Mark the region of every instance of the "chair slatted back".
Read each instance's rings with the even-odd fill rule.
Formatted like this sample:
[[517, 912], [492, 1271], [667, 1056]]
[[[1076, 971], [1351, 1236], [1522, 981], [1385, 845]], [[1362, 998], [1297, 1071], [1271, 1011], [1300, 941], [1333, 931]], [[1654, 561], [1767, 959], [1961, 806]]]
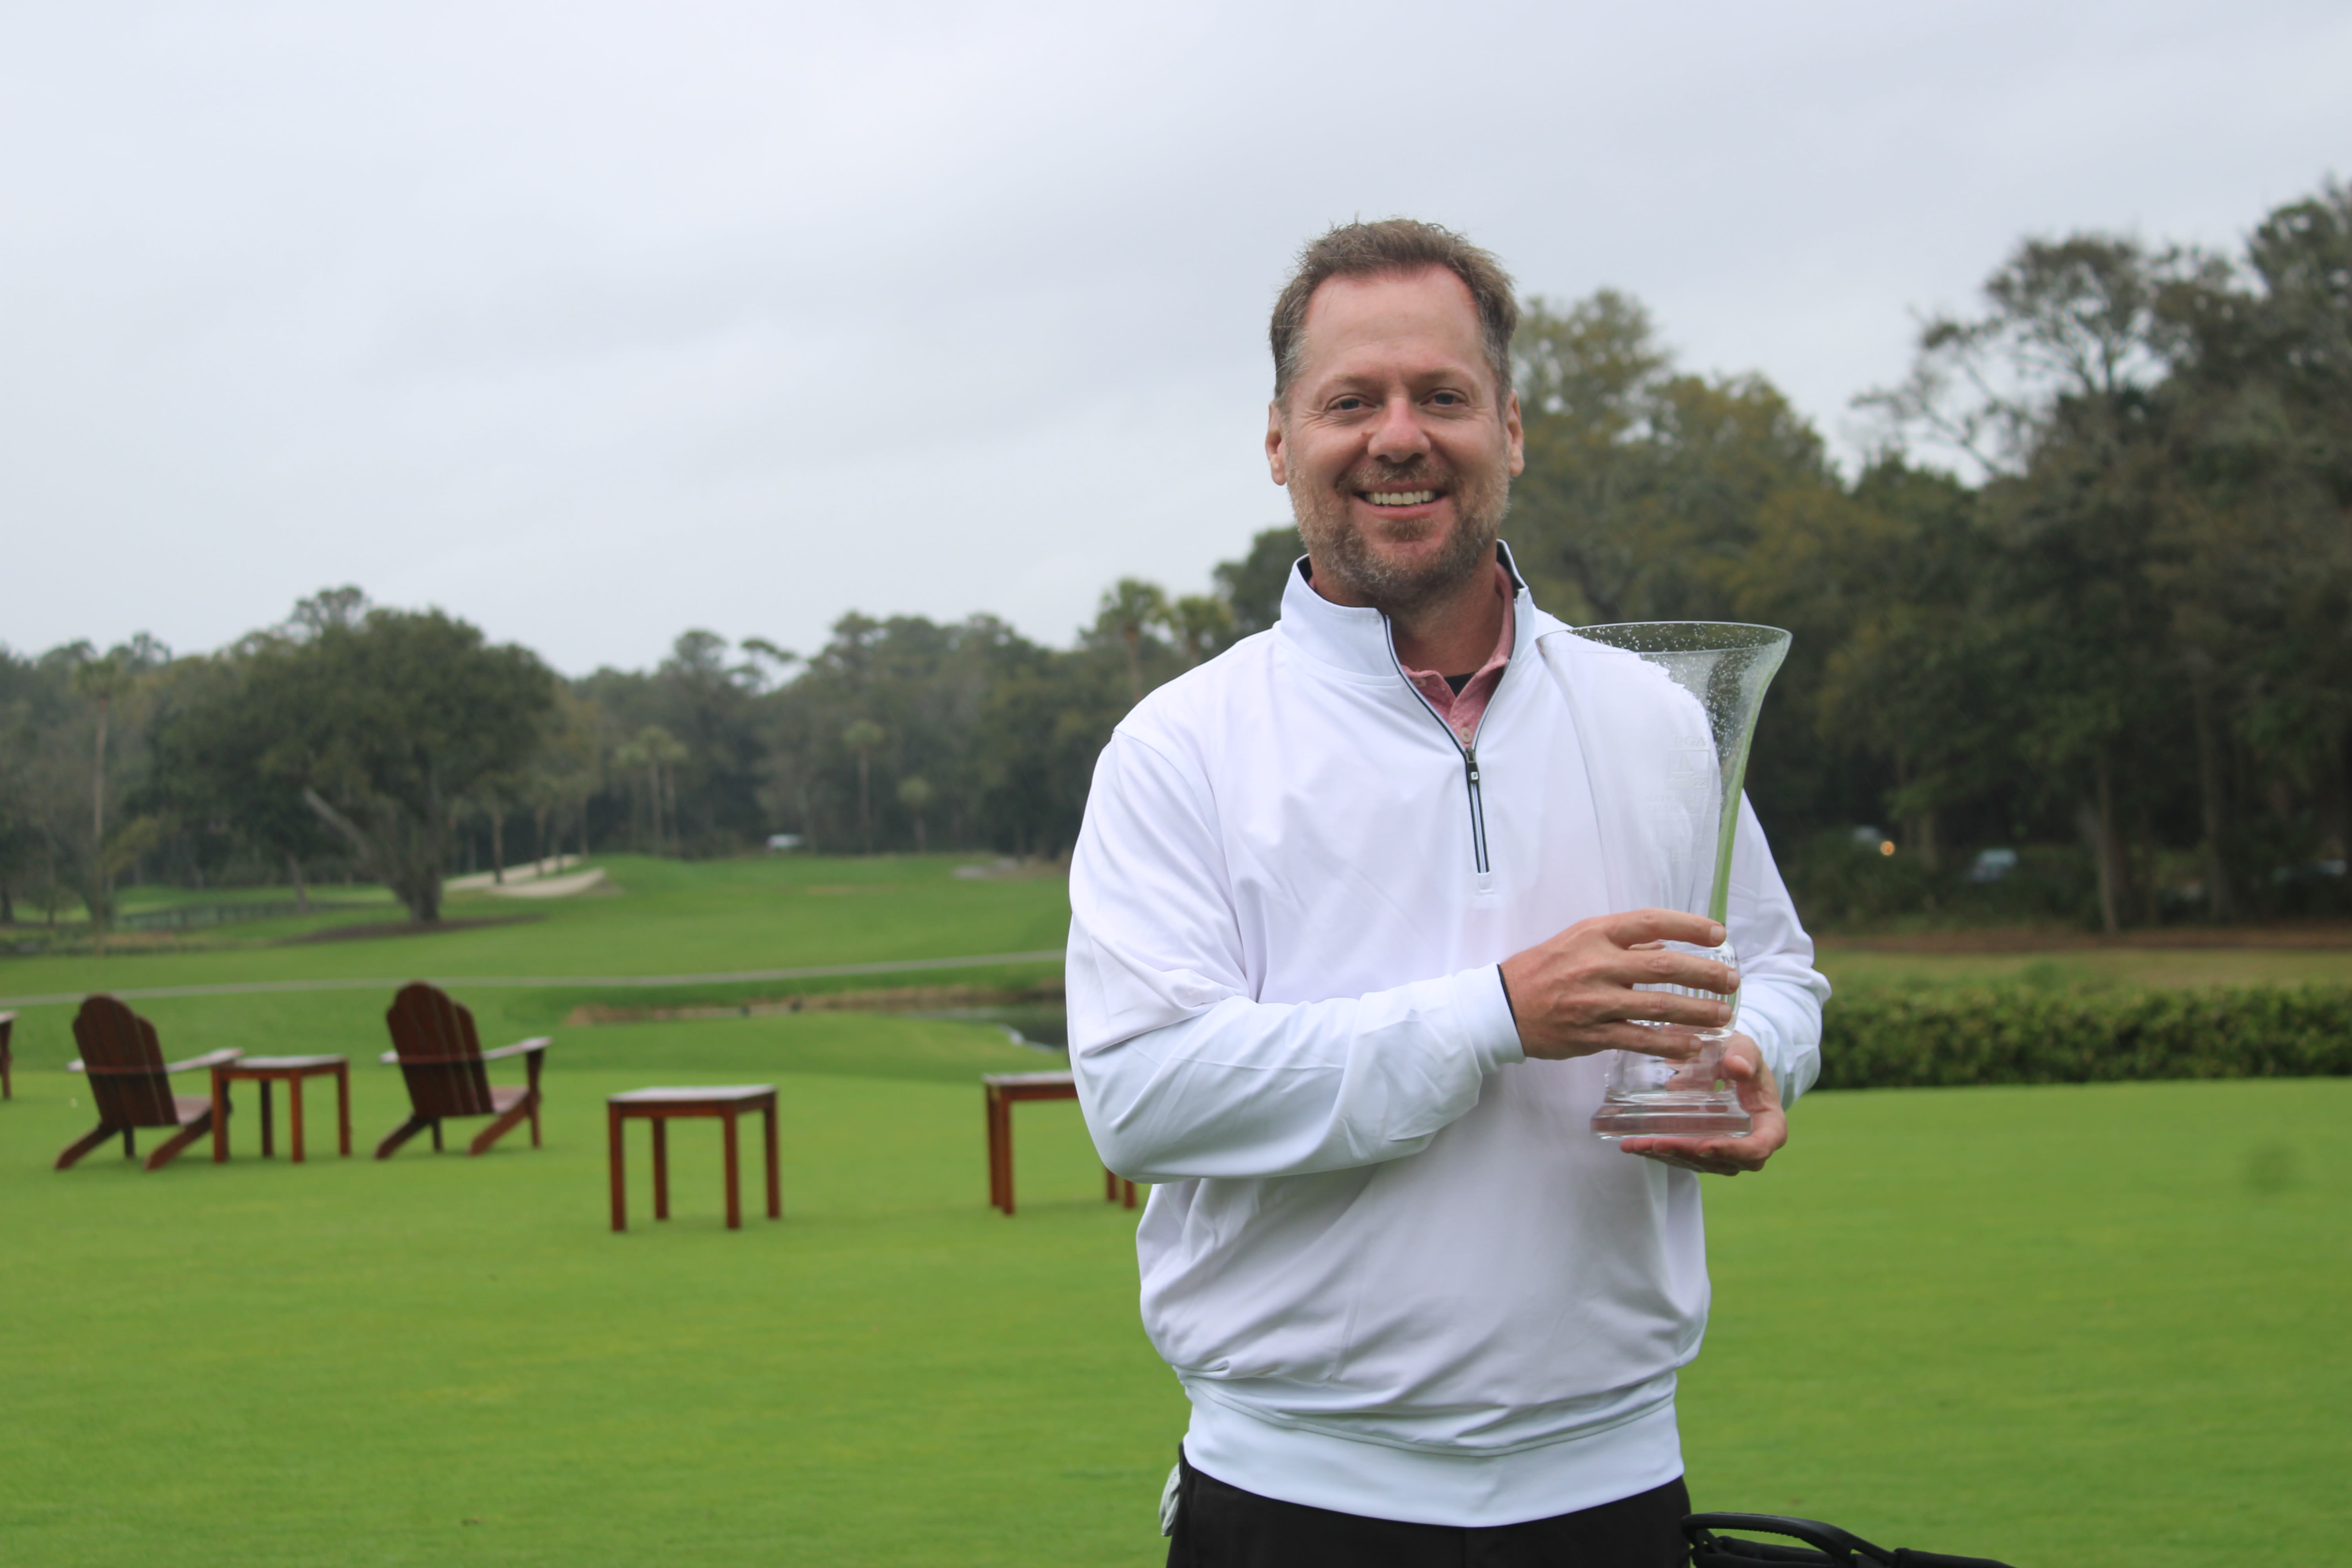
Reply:
[[103, 1127], [178, 1126], [179, 1118], [156, 1032], [152, 1024], [115, 997], [101, 994], [86, 997], [72, 1027]]
[[385, 1016], [416, 1116], [431, 1119], [492, 1114], [495, 1108], [472, 1013], [432, 984], [416, 981], [400, 990]]

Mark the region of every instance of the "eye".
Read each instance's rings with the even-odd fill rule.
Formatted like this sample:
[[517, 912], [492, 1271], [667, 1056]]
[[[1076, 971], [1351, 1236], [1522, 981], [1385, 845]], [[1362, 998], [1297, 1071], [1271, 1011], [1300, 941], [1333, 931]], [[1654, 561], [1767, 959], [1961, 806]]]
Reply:
[[1331, 405], [1334, 412], [1355, 412], [1369, 406], [1365, 399], [1356, 395], [1345, 395], [1334, 400]]
[[1433, 404], [1442, 406], [1464, 406], [1467, 401], [1461, 393], [1450, 390], [1442, 390], [1433, 395], [1430, 400]]

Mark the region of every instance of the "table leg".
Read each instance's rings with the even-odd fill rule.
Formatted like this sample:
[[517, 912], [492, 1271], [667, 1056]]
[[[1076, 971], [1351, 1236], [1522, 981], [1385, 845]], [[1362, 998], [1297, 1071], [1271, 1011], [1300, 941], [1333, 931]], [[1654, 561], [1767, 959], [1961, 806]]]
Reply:
[[263, 1158], [274, 1157], [272, 1092], [272, 1081], [265, 1078], [257, 1080], [260, 1101], [261, 1142]]
[[1015, 1214], [1013, 1102], [1009, 1098], [1001, 1100], [998, 1113], [1002, 1132], [1000, 1155], [1002, 1171], [1001, 1180], [1003, 1192], [1002, 1210], [1008, 1218]]
[[290, 1163], [304, 1163], [305, 1154], [302, 1078], [297, 1076], [288, 1079], [291, 1149]]
[[725, 1186], [727, 1226], [731, 1230], [740, 1230], [740, 1160], [737, 1109], [730, 1104], [723, 1112], [723, 1155], [725, 1165]]
[[213, 1138], [213, 1159], [215, 1163], [226, 1163], [228, 1158], [226, 1128], [229, 1104], [227, 1081], [216, 1067], [211, 1071], [213, 1110], [212, 1134]]
[[667, 1119], [657, 1114], [649, 1118], [651, 1123], [655, 1195], [655, 1217], [659, 1221], [669, 1217], [667, 1160]]
[[1104, 1170], [1106, 1184], [1106, 1202], [1116, 1203], [1118, 1198], [1118, 1177], [1106, 1166]]
[[1006, 1125], [1006, 1110], [1000, 1090], [989, 1085], [984, 1093], [991, 1205], [1005, 1211], [1008, 1201], [1004, 1145], [1009, 1131]]
[[348, 1062], [335, 1067], [339, 1110], [340, 1136], [340, 1149], [341, 1156], [350, 1157], [352, 1153], [352, 1141], [350, 1099], [350, 1079]]
[[772, 1094], [766, 1099], [763, 1108], [768, 1207], [768, 1216], [772, 1219], [781, 1218], [781, 1184], [776, 1098]]
[[624, 1121], [621, 1107], [608, 1104], [608, 1148], [612, 1229], [617, 1233], [626, 1229], [624, 1168]]

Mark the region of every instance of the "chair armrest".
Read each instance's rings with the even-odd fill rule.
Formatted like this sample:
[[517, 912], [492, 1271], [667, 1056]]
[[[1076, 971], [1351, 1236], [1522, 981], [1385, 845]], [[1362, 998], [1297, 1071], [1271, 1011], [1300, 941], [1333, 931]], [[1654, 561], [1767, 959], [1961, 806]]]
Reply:
[[526, 1052], [537, 1053], [545, 1049], [552, 1038], [540, 1038], [474, 1056], [432, 1057], [404, 1057], [396, 1051], [385, 1051], [378, 1058], [383, 1065], [456, 1065], [493, 1060]]
[[[239, 1058], [245, 1054], [241, 1048], [225, 1048], [174, 1063], [166, 1064], [163, 1069], [166, 1073], [177, 1073], [202, 1068], [208, 1068]], [[78, 1058], [66, 1064], [65, 1070], [70, 1073], [87, 1073], [85, 1060]]]
[[521, 1054], [541, 1052], [552, 1045], [551, 1037], [543, 1037], [530, 1038], [509, 1046], [482, 1053], [481, 1059], [486, 1061], [504, 1058]]

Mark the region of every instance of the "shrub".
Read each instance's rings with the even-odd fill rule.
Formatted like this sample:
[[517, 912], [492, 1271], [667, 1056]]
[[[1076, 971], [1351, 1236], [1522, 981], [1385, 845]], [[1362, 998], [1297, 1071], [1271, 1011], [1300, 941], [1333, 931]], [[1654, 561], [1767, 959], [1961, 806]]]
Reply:
[[1882, 1088], [2259, 1077], [2352, 1075], [2352, 988], [2312, 986], [2301, 988], [2250, 987], [2056, 995], [2022, 987], [1912, 994], [1872, 991], [1831, 1002], [1824, 1021], [1821, 1088]]

